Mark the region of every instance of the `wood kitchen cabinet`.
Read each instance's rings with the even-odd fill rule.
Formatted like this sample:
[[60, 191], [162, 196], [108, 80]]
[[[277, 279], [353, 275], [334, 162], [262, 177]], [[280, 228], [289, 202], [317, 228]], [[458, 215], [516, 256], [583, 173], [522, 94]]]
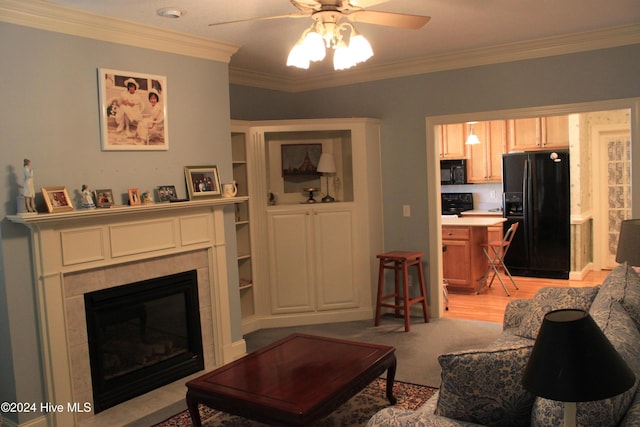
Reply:
[[568, 148], [569, 144], [568, 123], [568, 115], [561, 116], [553, 116], [538, 118], [532, 118], [508, 120], [508, 152], [560, 149]]
[[465, 143], [467, 134], [464, 122], [458, 124], [450, 124], [438, 126], [438, 132], [440, 147], [440, 159], [461, 159], [466, 158]]
[[487, 259], [481, 249], [480, 245], [486, 242], [487, 236], [486, 229], [482, 227], [466, 226], [458, 226], [442, 225], [442, 242], [445, 247], [443, 254], [443, 278], [448, 281], [448, 287], [449, 291], [478, 292], [482, 284], [480, 280], [486, 273], [487, 265]]
[[[473, 125], [475, 133], [480, 140], [480, 144], [470, 145], [466, 145], [467, 155], [467, 182], [472, 183], [502, 182], [502, 154], [506, 152], [507, 146], [507, 130], [506, 121], [502, 120], [495, 121], [478, 122]], [[471, 129], [471, 125], [467, 124], [465, 126], [468, 134]]]

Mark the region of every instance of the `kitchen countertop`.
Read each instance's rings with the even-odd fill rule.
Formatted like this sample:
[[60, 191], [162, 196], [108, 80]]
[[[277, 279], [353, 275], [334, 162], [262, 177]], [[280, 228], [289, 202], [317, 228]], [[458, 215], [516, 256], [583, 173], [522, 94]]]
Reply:
[[464, 216], [473, 216], [477, 215], [482, 216], [497, 216], [502, 217], [503, 213], [501, 210], [497, 211], [489, 210], [479, 210], [473, 209], [475, 210], [470, 210], [462, 212], [461, 215]]
[[462, 217], [450, 216], [442, 216], [441, 221], [442, 226], [482, 226], [487, 227], [497, 225], [502, 223], [506, 221], [506, 219], [501, 217], [492, 218], [490, 217]]

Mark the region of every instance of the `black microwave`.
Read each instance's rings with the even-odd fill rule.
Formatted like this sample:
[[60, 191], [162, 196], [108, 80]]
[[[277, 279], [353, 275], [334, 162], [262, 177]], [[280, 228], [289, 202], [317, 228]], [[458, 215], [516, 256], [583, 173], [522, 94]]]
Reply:
[[458, 159], [456, 160], [440, 160], [441, 181], [441, 185], [450, 185], [467, 184], [467, 178], [466, 159]]

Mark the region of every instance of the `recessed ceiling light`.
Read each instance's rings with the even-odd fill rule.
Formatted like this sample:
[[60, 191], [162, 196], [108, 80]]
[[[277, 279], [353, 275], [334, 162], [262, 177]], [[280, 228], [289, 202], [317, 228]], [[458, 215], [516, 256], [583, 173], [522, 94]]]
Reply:
[[186, 11], [177, 8], [169, 7], [165, 7], [167, 8], [162, 8], [157, 10], [158, 15], [163, 17], [175, 19], [179, 18], [185, 14], [186, 14]]

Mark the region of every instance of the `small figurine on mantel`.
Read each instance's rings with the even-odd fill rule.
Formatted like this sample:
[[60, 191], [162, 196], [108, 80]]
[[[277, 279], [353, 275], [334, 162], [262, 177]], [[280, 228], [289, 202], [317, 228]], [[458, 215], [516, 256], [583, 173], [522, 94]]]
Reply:
[[94, 202], [92, 193], [91, 192], [86, 184], [83, 184], [81, 188], [82, 203], [81, 207], [84, 209], [92, 209], [96, 208], [96, 206]]
[[24, 196], [26, 212], [30, 213], [34, 213], [38, 211], [36, 211], [34, 199], [35, 199], [35, 193], [33, 177], [34, 173], [31, 165], [31, 161], [25, 158], [23, 162], [24, 168], [24, 180], [22, 194]]

